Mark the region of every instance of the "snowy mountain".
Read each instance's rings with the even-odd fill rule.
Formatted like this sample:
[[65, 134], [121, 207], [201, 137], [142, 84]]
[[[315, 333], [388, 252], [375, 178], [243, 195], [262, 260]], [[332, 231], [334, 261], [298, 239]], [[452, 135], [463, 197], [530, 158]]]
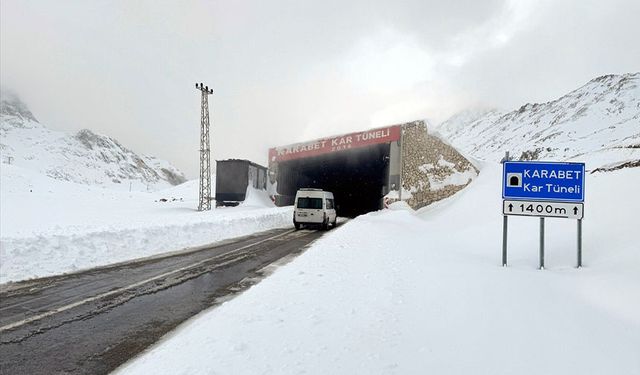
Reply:
[[139, 155], [125, 147], [116, 140], [107, 136], [96, 134], [86, 128], [73, 135], [48, 129], [39, 122], [24, 103], [16, 95], [3, 90], [0, 105], [0, 150], [2, 154], [2, 162], [25, 168], [56, 179], [91, 185], [99, 185], [137, 190], [158, 189], [179, 184], [186, 181], [185, 175], [168, 162], [149, 156]]
[[606, 75], [592, 80], [583, 86], [555, 100], [545, 103], [526, 104], [518, 109], [506, 113], [495, 110], [482, 110], [466, 111], [454, 116], [439, 126], [438, 133], [463, 152], [480, 159], [498, 161], [503, 158], [505, 151], [510, 151], [510, 155], [516, 159], [527, 160], [586, 161], [588, 170], [599, 171], [640, 165], [640, 72], [621, 75]]

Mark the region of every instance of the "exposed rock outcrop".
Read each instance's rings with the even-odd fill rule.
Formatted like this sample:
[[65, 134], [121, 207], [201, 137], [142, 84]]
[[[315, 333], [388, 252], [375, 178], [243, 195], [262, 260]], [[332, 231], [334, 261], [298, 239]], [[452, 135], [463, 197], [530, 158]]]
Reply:
[[417, 209], [448, 197], [463, 189], [476, 177], [479, 171], [475, 166], [454, 148], [448, 145], [435, 136], [428, 134], [426, 123], [422, 121], [415, 122], [403, 125], [402, 172], [402, 189], [410, 194], [409, 198], [402, 197], [413, 209]]

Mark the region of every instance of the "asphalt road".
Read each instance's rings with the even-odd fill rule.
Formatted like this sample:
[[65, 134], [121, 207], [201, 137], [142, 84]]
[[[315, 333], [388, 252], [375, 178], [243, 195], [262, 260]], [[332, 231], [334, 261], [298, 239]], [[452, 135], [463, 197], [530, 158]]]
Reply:
[[106, 374], [139, 353], [182, 322], [203, 310], [220, 303], [259, 281], [266, 274], [265, 267], [301, 252], [312, 242], [323, 235], [323, 231], [279, 229], [240, 238], [190, 252], [99, 268], [84, 272], [0, 286], [0, 374]]

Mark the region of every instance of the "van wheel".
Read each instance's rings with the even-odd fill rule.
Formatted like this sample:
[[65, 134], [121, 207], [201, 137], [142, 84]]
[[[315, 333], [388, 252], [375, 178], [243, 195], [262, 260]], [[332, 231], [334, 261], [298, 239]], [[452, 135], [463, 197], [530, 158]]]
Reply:
[[335, 228], [337, 225], [337, 218], [335, 219], [334, 220], [332, 224], [332, 228]]
[[322, 223], [322, 230], [328, 230], [329, 226], [329, 220], [327, 219], [326, 221]]
[[301, 224], [297, 222], [294, 222], [294, 226], [296, 230], [299, 230], [301, 228]]

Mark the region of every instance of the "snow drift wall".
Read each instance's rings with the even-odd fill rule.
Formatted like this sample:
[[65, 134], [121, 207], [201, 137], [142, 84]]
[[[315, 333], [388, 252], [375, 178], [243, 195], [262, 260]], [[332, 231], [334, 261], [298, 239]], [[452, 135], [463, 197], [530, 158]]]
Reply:
[[[206, 245], [227, 239], [275, 228], [291, 226], [292, 208], [268, 208], [236, 212], [231, 210], [215, 212], [209, 215], [190, 222], [170, 222], [145, 226], [134, 225], [122, 227], [108, 226], [90, 231], [52, 235], [39, 235], [24, 237], [3, 237], [0, 241], [0, 284], [8, 282], [55, 275], [156, 255], [173, 251]], [[253, 206], [260, 206], [260, 202], [256, 203], [257, 197], [253, 197]]]

